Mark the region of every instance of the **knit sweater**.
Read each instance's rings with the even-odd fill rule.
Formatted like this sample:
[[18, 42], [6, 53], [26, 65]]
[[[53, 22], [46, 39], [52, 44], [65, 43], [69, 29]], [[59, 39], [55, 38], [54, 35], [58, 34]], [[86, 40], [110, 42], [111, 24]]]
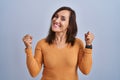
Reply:
[[33, 77], [37, 76], [40, 71], [42, 67], [42, 65], [44, 65], [43, 67], [43, 71], [41, 80], [78, 80], [77, 68], [79, 68], [82, 73], [84, 74], [88, 74], [90, 72], [92, 64], [92, 49], [85, 48], [82, 41], [80, 39], [76, 38], [75, 40], [75, 44], [72, 46], [68, 44], [68, 45], [62, 48], [57, 48], [56, 45], [52, 44], [50, 45], [44, 40], [46, 39], [43, 39], [39, 41], [38, 42], [35, 49], [35, 53], [33, 57], [32, 50], [31, 48], [25, 49], [27, 57], [26, 55], [26, 63], [29, 71], [32, 77]]

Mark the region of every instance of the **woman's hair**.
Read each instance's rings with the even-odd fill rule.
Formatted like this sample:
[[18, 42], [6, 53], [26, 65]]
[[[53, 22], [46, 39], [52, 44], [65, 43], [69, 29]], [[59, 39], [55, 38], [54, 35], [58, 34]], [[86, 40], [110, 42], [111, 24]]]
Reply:
[[[53, 15], [51, 19], [51, 23], [52, 21], [52, 20], [58, 12], [63, 11], [61, 10], [66, 10], [70, 11], [69, 24], [67, 29], [66, 36], [67, 36], [66, 43], [70, 43], [73, 47], [75, 41], [75, 37], [77, 33], [77, 27], [76, 18], [76, 14], [74, 10], [69, 7], [62, 7], [58, 9], [57, 9], [55, 13]], [[49, 31], [49, 33], [46, 39], [46, 43], [47, 42], [50, 44], [52, 44], [55, 39], [55, 33], [56, 32], [52, 31], [52, 26], [51, 24]]]

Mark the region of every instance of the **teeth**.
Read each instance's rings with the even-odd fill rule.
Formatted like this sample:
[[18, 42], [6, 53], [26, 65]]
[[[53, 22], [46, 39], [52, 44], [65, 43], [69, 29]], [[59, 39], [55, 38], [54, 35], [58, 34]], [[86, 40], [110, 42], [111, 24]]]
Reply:
[[59, 25], [55, 24], [56, 27], [59, 27]]

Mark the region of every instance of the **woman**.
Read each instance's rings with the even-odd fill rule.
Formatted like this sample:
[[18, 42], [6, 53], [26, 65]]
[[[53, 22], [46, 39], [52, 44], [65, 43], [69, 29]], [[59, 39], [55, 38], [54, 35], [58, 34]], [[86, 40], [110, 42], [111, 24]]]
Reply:
[[25, 51], [26, 53], [26, 61], [28, 69], [32, 77], [34, 77], [38, 75], [41, 69], [43, 64], [44, 64], [43, 70], [43, 74], [41, 80], [78, 80], [77, 68], [79, 67], [80, 71], [84, 74], [88, 74], [90, 72], [92, 64], [92, 42], [94, 38], [94, 36], [91, 32], [87, 32], [85, 35], [85, 40], [86, 44], [84, 48], [83, 42], [80, 39], [76, 38], [77, 31], [76, 16], [75, 11], [68, 7], [61, 7], [54, 13], [51, 19], [51, 25], [49, 31], [49, 33], [47, 37], [38, 41], [37, 45], [36, 45], [34, 57], [32, 54], [32, 36], [28, 35], [26, 35], [23, 37], [23, 41], [26, 47]]

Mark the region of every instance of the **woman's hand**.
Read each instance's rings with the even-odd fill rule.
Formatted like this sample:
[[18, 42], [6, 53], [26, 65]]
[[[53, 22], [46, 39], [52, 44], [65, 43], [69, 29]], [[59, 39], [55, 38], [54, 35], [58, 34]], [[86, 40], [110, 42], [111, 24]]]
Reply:
[[85, 39], [86, 45], [92, 45], [92, 42], [94, 38], [94, 34], [88, 31], [89, 32], [85, 33]]
[[25, 43], [26, 48], [31, 48], [32, 46], [32, 36], [31, 36], [27, 34], [27, 36], [26, 34], [23, 38], [24, 45]]

